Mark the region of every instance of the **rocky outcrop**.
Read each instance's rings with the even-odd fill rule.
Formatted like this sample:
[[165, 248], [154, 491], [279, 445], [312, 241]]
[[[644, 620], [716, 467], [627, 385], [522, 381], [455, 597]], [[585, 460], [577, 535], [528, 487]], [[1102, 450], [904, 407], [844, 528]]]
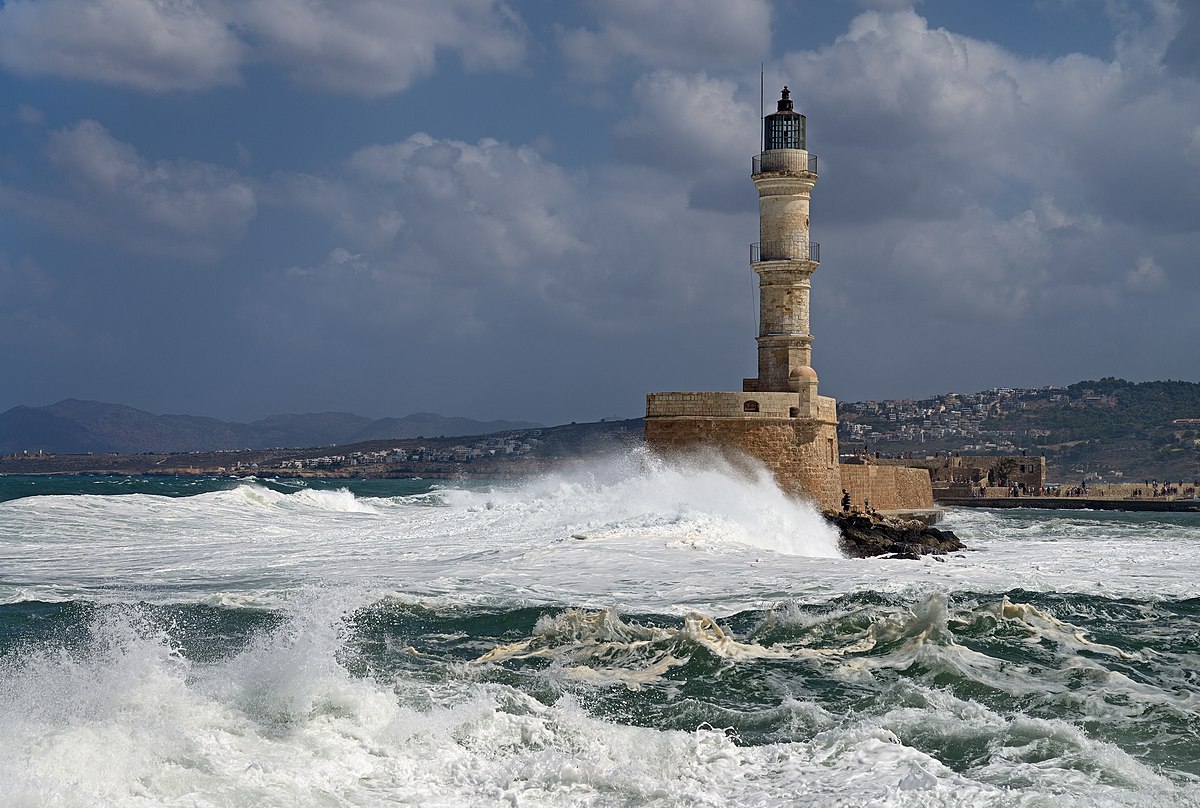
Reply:
[[964, 549], [964, 545], [953, 532], [932, 527], [918, 520], [903, 520], [862, 513], [826, 513], [827, 518], [838, 527], [840, 534], [840, 548], [847, 556], [861, 558], [879, 556], [913, 559], [926, 554], [940, 554]]

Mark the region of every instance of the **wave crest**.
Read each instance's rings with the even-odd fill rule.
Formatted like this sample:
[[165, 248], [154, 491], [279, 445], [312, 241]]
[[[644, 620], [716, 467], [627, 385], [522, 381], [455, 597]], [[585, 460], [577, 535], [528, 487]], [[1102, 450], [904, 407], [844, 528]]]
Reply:
[[452, 507], [475, 511], [492, 511], [531, 526], [553, 529], [560, 534], [580, 540], [635, 537], [657, 537], [707, 550], [718, 550], [732, 543], [786, 555], [839, 558], [837, 532], [809, 502], [792, 497], [781, 490], [768, 470], [759, 465], [736, 468], [713, 452], [665, 460], [644, 449], [620, 455], [592, 458], [511, 488], [498, 488], [484, 492], [448, 489], [441, 492], [444, 501]]

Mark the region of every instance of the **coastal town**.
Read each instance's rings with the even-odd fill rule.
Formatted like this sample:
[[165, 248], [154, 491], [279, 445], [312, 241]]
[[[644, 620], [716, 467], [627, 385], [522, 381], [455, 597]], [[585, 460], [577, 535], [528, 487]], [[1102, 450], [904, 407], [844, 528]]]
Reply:
[[839, 406], [839, 442], [844, 452], [865, 451], [886, 456], [949, 454], [1045, 455], [1051, 480], [1112, 483], [1161, 479], [1196, 479], [1200, 472], [1200, 385], [1171, 380], [1135, 383], [1112, 377], [1061, 386], [1030, 388], [997, 387], [971, 394], [947, 393], [920, 399], [865, 401]]
[[[352, 451], [342, 454], [332, 454], [280, 460], [273, 468], [283, 470], [334, 469], [387, 466], [410, 463], [466, 463], [482, 459], [501, 458], [520, 458], [530, 455], [541, 442], [542, 429], [535, 429], [516, 435], [487, 436], [468, 445], [459, 443], [448, 446], [399, 446], [371, 451]], [[236, 461], [231, 470], [235, 472], [250, 468], [258, 469], [259, 464]]]
[[1071, 407], [1114, 407], [1117, 398], [1088, 389], [1073, 397], [1068, 387], [1046, 386], [1039, 388], [1019, 388], [997, 387], [973, 394], [947, 393], [920, 400], [907, 399], [854, 402], [839, 406], [839, 439], [847, 444], [864, 443], [869, 445], [904, 443], [922, 444], [953, 443], [952, 449], [965, 452], [1014, 453], [1027, 449], [1049, 435], [1050, 430], [1035, 428], [1020, 430], [1004, 428], [1002, 422], [1006, 416], [1026, 411], [1032, 406]]

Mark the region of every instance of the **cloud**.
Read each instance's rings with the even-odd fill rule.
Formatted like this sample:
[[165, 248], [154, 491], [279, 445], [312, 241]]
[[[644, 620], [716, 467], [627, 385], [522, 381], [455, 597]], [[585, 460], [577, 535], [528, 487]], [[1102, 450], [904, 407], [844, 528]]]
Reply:
[[194, 90], [239, 83], [238, 67], [245, 49], [225, 23], [205, 4], [185, 0], [11, 0], [0, 9], [0, 64], [11, 71], [31, 75], [52, 75], [131, 87], [145, 91]]
[[1138, 292], [1152, 292], [1161, 288], [1166, 280], [1166, 274], [1151, 256], [1142, 256], [1138, 261], [1134, 269], [1130, 271], [1126, 277], [1126, 285], [1131, 289]]
[[584, 335], [637, 333], [688, 319], [727, 295], [718, 289], [733, 280], [727, 269], [745, 262], [744, 245], [753, 230], [752, 210], [734, 216], [691, 209], [685, 184], [665, 182], [665, 174], [649, 168], [623, 167], [591, 173], [566, 170], [531, 148], [485, 139], [475, 144], [417, 134], [399, 142], [366, 147], [352, 154], [337, 173], [325, 176], [290, 174], [274, 177], [264, 203], [299, 208], [332, 226], [341, 242], [319, 263], [288, 268], [288, 283], [305, 287], [299, 307], [329, 307], [326, 284], [337, 277], [337, 297], [381, 327], [401, 320], [449, 337], [519, 331]]
[[0, 253], [0, 306], [7, 308], [18, 307], [33, 302], [44, 302], [51, 297], [56, 285], [54, 281], [37, 263], [26, 255], [13, 260]]
[[731, 167], [730, 155], [751, 152], [757, 145], [758, 112], [750, 103], [736, 101], [737, 84], [729, 80], [710, 78], [705, 74], [683, 74], [671, 71], [657, 71], [637, 79], [632, 91], [634, 114], [613, 126], [613, 137], [619, 154], [627, 160], [689, 171]]
[[598, 81], [606, 78], [618, 66], [628, 61], [654, 68], [686, 69], [722, 67], [756, 62], [770, 50], [772, 8], [766, 0], [594, 0], [588, 5], [596, 23], [596, 28], [562, 29], [559, 34], [559, 46], [575, 80]]
[[353, 239], [354, 248], [382, 251], [419, 247], [430, 272], [494, 277], [583, 248], [574, 236], [577, 195], [576, 179], [529, 147], [511, 147], [489, 138], [474, 144], [453, 140], [440, 140], [419, 132], [401, 142], [365, 147], [349, 157], [340, 175], [325, 177], [295, 174], [279, 176], [276, 194], [329, 220], [343, 236]]
[[70, 128], [51, 133], [46, 148], [47, 157], [65, 184], [60, 194], [52, 195], [5, 189], [0, 198], [8, 207], [43, 221], [72, 236], [106, 242], [118, 248], [143, 254], [209, 261], [216, 259], [228, 244], [240, 238], [256, 214], [255, 193], [236, 173], [207, 163], [181, 160], [148, 162], [129, 144], [116, 140], [101, 124], [87, 119]]
[[[47, 349], [54, 352], [77, 348], [77, 333], [73, 326], [56, 314], [55, 296], [59, 285], [46, 271], [28, 256], [20, 256], [14, 260], [0, 253], [0, 338], [14, 358], [25, 356], [32, 357]], [[21, 363], [35, 365], [33, 360]]]
[[263, 62], [283, 67], [302, 87], [372, 97], [405, 90], [414, 81], [433, 72], [440, 50], [457, 51], [465, 67], [472, 70], [511, 70], [520, 66], [526, 53], [526, 31], [518, 15], [499, 0], [247, 0], [241, 3], [202, 0], [12, 0], [0, 8], [0, 65], [27, 75], [52, 75], [157, 92], [179, 90], [192, 91], [242, 83], [241, 70], [249, 62]]
[[284, 67], [298, 84], [320, 90], [366, 96], [379, 96], [404, 90], [416, 80], [433, 72], [439, 50], [457, 50], [465, 67], [471, 70], [512, 70], [522, 65], [526, 50], [524, 23], [510, 7], [494, 0], [362, 0], [338, 3], [331, 0], [252, 0], [237, 10], [237, 22], [251, 33], [256, 43], [256, 57]]
[[1187, 232], [1195, 243], [1194, 210], [1200, 209], [1200, 185], [1189, 152], [1200, 117], [1200, 84], [1176, 81], [1145, 93], [1151, 75], [1141, 68], [1074, 54], [1051, 60], [1022, 57], [998, 46], [930, 26], [909, 9], [891, 14], [867, 12], [854, 19], [845, 34], [826, 47], [786, 55], [780, 73], [797, 78], [792, 86], [800, 109], [809, 115], [809, 146], [821, 154], [822, 179], [814, 193], [813, 237], [834, 249], [843, 238], [847, 248], [861, 252], [850, 233], [893, 241], [858, 269], [892, 294], [905, 295], [895, 281], [903, 277], [917, 300], [935, 295], [971, 310], [1014, 319], [1033, 316], [1049, 302], [1072, 296], [1075, 303], [1109, 308], [1138, 250], [1157, 249]]
[[16, 118], [22, 123], [29, 126], [39, 126], [45, 123], [45, 117], [43, 112], [37, 108], [27, 104], [23, 103], [18, 106], [16, 113]]
[[588, 249], [575, 235], [580, 226], [576, 178], [527, 147], [512, 147], [489, 138], [474, 144], [438, 139], [419, 133], [399, 142], [365, 147], [352, 154], [338, 171], [325, 176], [280, 173], [265, 188], [265, 202], [299, 209], [330, 225], [341, 240], [319, 264], [288, 267], [284, 281], [300, 309], [313, 310], [318, 319], [358, 312], [357, 321], [365, 327], [387, 330], [405, 323], [453, 339], [487, 330], [483, 323], [516, 307], [545, 301], [551, 273], [570, 257], [577, 261]]
[[[437, 390], [438, 407], [470, 410], [484, 400], [497, 411], [558, 412], [575, 417], [636, 413], [643, 390], [655, 385], [691, 387], [718, 385], [729, 355], [741, 355], [753, 345], [750, 277], [745, 246], [756, 228], [751, 207], [735, 215], [694, 209], [689, 203], [688, 184], [657, 168], [627, 165], [581, 170], [560, 166], [532, 147], [485, 139], [472, 143], [418, 133], [402, 140], [362, 148], [325, 175], [280, 174], [264, 185], [262, 205], [303, 212], [315, 221], [305, 226], [284, 215], [290, 227], [327, 235], [316, 253], [255, 278], [238, 323], [267, 354], [301, 350], [306, 357], [337, 357], [335, 375], [367, 346], [391, 345], [383, 387], [412, 398], [422, 389]], [[616, 367], [624, 380], [609, 386]], [[263, 228], [281, 217], [264, 216]]]
[[1200, 79], [1200, 7], [1186, 0], [1178, 5], [1178, 11], [1182, 18], [1175, 36], [1171, 39], [1163, 56], [1163, 64], [1178, 73]]
[[1200, 125], [1197, 125], [1186, 138], [1184, 149], [1184, 153], [1187, 158], [1195, 167], [1200, 168]]
[[867, 9], [871, 9], [889, 11], [899, 10], [913, 7], [920, 4], [922, 0], [856, 0], [859, 6]]

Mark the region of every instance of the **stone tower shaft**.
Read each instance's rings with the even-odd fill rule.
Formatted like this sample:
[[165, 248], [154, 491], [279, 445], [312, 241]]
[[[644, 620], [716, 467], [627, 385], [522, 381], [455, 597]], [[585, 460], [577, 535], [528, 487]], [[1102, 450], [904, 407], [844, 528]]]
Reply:
[[764, 119], [764, 151], [753, 160], [752, 177], [759, 194], [760, 230], [758, 243], [752, 246], [751, 267], [759, 278], [758, 378], [745, 380], [746, 391], [799, 392], [816, 401], [816, 379], [811, 367], [810, 280], [819, 263], [819, 246], [810, 240], [810, 195], [817, 179], [816, 158], [806, 151], [806, 119], [792, 110], [788, 87], [784, 88], [778, 112]]

